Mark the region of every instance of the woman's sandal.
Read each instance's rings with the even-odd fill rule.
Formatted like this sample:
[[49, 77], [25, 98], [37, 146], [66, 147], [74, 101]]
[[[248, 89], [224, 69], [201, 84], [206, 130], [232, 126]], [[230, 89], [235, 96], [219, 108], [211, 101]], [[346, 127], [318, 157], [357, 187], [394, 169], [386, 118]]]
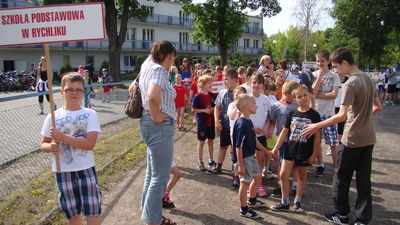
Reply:
[[172, 222], [171, 219], [168, 218], [164, 216], [162, 216], [162, 221], [160, 225], [177, 225], [177, 223], [176, 222]]

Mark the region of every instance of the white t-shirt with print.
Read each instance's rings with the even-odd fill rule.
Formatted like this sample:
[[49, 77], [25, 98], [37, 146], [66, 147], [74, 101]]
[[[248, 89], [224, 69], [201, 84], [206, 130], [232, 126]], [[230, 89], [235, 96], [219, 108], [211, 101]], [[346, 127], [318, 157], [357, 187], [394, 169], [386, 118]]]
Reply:
[[[258, 128], [265, 129], [267, 118], [271, 110], [271, 102], [268, 97], [262, 94], [259, 95], [261, 96], [255, 97], [257, 108], [256, 114], [251, 114], [250, 117], [251, 121], [253, 122], [254, 128]], [[266, 133], [262, 134], [256, 134], [257, 137], [264, 136], [265, 134]]]
[[[334, 87], [340, 87], [341, 83], [338, 74], [335, 73], [331, 71], [329, 71], [325, 74], [324, 74], [319, 88], [318, 93], [327, 93], [332, 91]], [[335, 99], [331, 99], [329, 100], [316, 98], [316, 109], [320, 114], [321, 115], [327, 115], [331, 116], [335, 114]], [[312, 73], [314, 77], [317, 77], [317, 72], [319, 71], [316, 71]]]
[[[82, 107], [80, 110], [71, 111], [67, 110], [62, 107], [55, 111], [55, 116], [56, 128], [65, 134], [80, 138], [84, 138], [87, 132], [101, 132], [100, 125], [96, 112], [94, 110]], [[95, 166], [94, 154], [92, 150], [88, 150], [78, 149], [70, 145], [61, 143], [60, 146], [60, 162], [61, 172], [67, 172], [84, 170]], [[50, 113], [45, 120], [42, 128], [41, 135], [46, 137], [50, 137], [51, 119]], [[52, 170], [56, 173], [56, 164], [54, 154], [52, 154]]]

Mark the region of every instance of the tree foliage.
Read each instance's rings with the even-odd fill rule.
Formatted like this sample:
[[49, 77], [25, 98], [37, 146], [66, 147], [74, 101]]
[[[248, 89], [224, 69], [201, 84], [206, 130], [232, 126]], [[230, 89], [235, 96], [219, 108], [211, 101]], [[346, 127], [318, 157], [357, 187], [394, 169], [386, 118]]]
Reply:
[[227, 63], [227, 53], [228, 49], [236, 44], [237, 40], [243, 33], [243, 28], [247, 21], [247, 15], [241, 11], [247, 8], [254, 11], [255, 10], [260, 9], [263, 16], [271, 16], [275, 15], [281, 11], [281, 9], [277, 0], [241, 0], [237, 1], [229, 0], [207, 0], [205, 3], [195, 4], [188, 2], [186, 2], [183, 7], [184, 11], [188, 13], [192, 13], [195, 15], [193, 27], [194, 27], [193, 40], [196, 41], [204, 41], [209, 45], [218, 46], [221, 58], [221, 64], [224, 65]]
[[380, 58], [384, 51], [384, 47], [388, 41], [388, 35], [392, 29], [399, 29], [400, 15], [400, 8], [398, 1], [386, 0], [377, 1], [373, 0], [337, 0], [334, 5], [333, 14], [337, 19], [337, 25], [343, 29], [347, 34], [358, 39], [359, 50], [358, 52], [359, 66], [364, 69], [365, 65], [362, 61], [366, 58], [368, 65], [373, 58], [379, 68], [380, 62]]
[[238, 68], [240, 66], [246, 66], [246, 67], [250, 65], [251, 61], [251, 59], [247, 57], [242, 56], [239, 52], [235, 52], [230, 58], [228, 61], [228, 64], [234, 68]]

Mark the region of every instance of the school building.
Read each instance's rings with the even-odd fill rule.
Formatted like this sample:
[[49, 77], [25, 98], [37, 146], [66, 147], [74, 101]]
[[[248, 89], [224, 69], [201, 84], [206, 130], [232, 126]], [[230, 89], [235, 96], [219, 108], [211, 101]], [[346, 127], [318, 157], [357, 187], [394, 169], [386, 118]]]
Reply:
[[[218, 48], [207, 46], [203, 42], [193, 43], [191, 34], [194, 31], [192, 27], [193, 21], [192, 15], [188, 15], [183, 12], [181, 4], [168, 1], [161, 1], [157, 3], [145, 0], [139, 0], [139, 3], [149, 7], [149, 14], [147, 18], [142, 20], [131, 18], [128, 23], [128, 30], [124, 44], [121, 53], [121, 63], [120, 67], [122, 72], [133, 70], [138, 57], [148, 55], [150, 49], [154, 41], [159, 40], [167, 40], [173, 43], [180, 55], [192, 56], [193, 59], [199, 62], [206, 62], [208, 58], [219, 54]], [[89, 60], [97, 71], [99, 69], [103, 61], [108, 61], [108, 40], [100, 40], [96, 41], [70, 42], [50, 44], [51, 58], [53, 70], [59, 74], [60, 68], [68, 64], [75, 68], [81, 64], [85, 65]], [[44, 54], [43, 45], [39, 44], [31, 45], [7, 47], [0, 47], [0, 71], [26, 70], [29, 71], [37, 67], [40, 57]], [[238, 39], [235, 47], [230, 49], [228, 53], [238, 52], [243, 55], [252, 59], [256, 62], [261, 57], [263, 49], [263, 18], [260, 16], [249, 16], [247, 25], [243, 28], [244, 32], [242, 36]], [[37, 5], [39, 5], [39, 0], [0, 0], [0, 4], [1, 8], [10, 8]]]

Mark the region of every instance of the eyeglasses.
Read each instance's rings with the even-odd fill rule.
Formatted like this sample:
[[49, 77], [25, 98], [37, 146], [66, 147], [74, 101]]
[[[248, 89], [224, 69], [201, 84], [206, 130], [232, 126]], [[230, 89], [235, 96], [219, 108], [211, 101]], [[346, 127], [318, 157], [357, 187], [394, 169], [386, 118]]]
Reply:
[[81, 94], [85, 91], [82, 89], [78, 89], [66, 88], [68, 89], [64, 89], [64, 92], [67, 94]]

